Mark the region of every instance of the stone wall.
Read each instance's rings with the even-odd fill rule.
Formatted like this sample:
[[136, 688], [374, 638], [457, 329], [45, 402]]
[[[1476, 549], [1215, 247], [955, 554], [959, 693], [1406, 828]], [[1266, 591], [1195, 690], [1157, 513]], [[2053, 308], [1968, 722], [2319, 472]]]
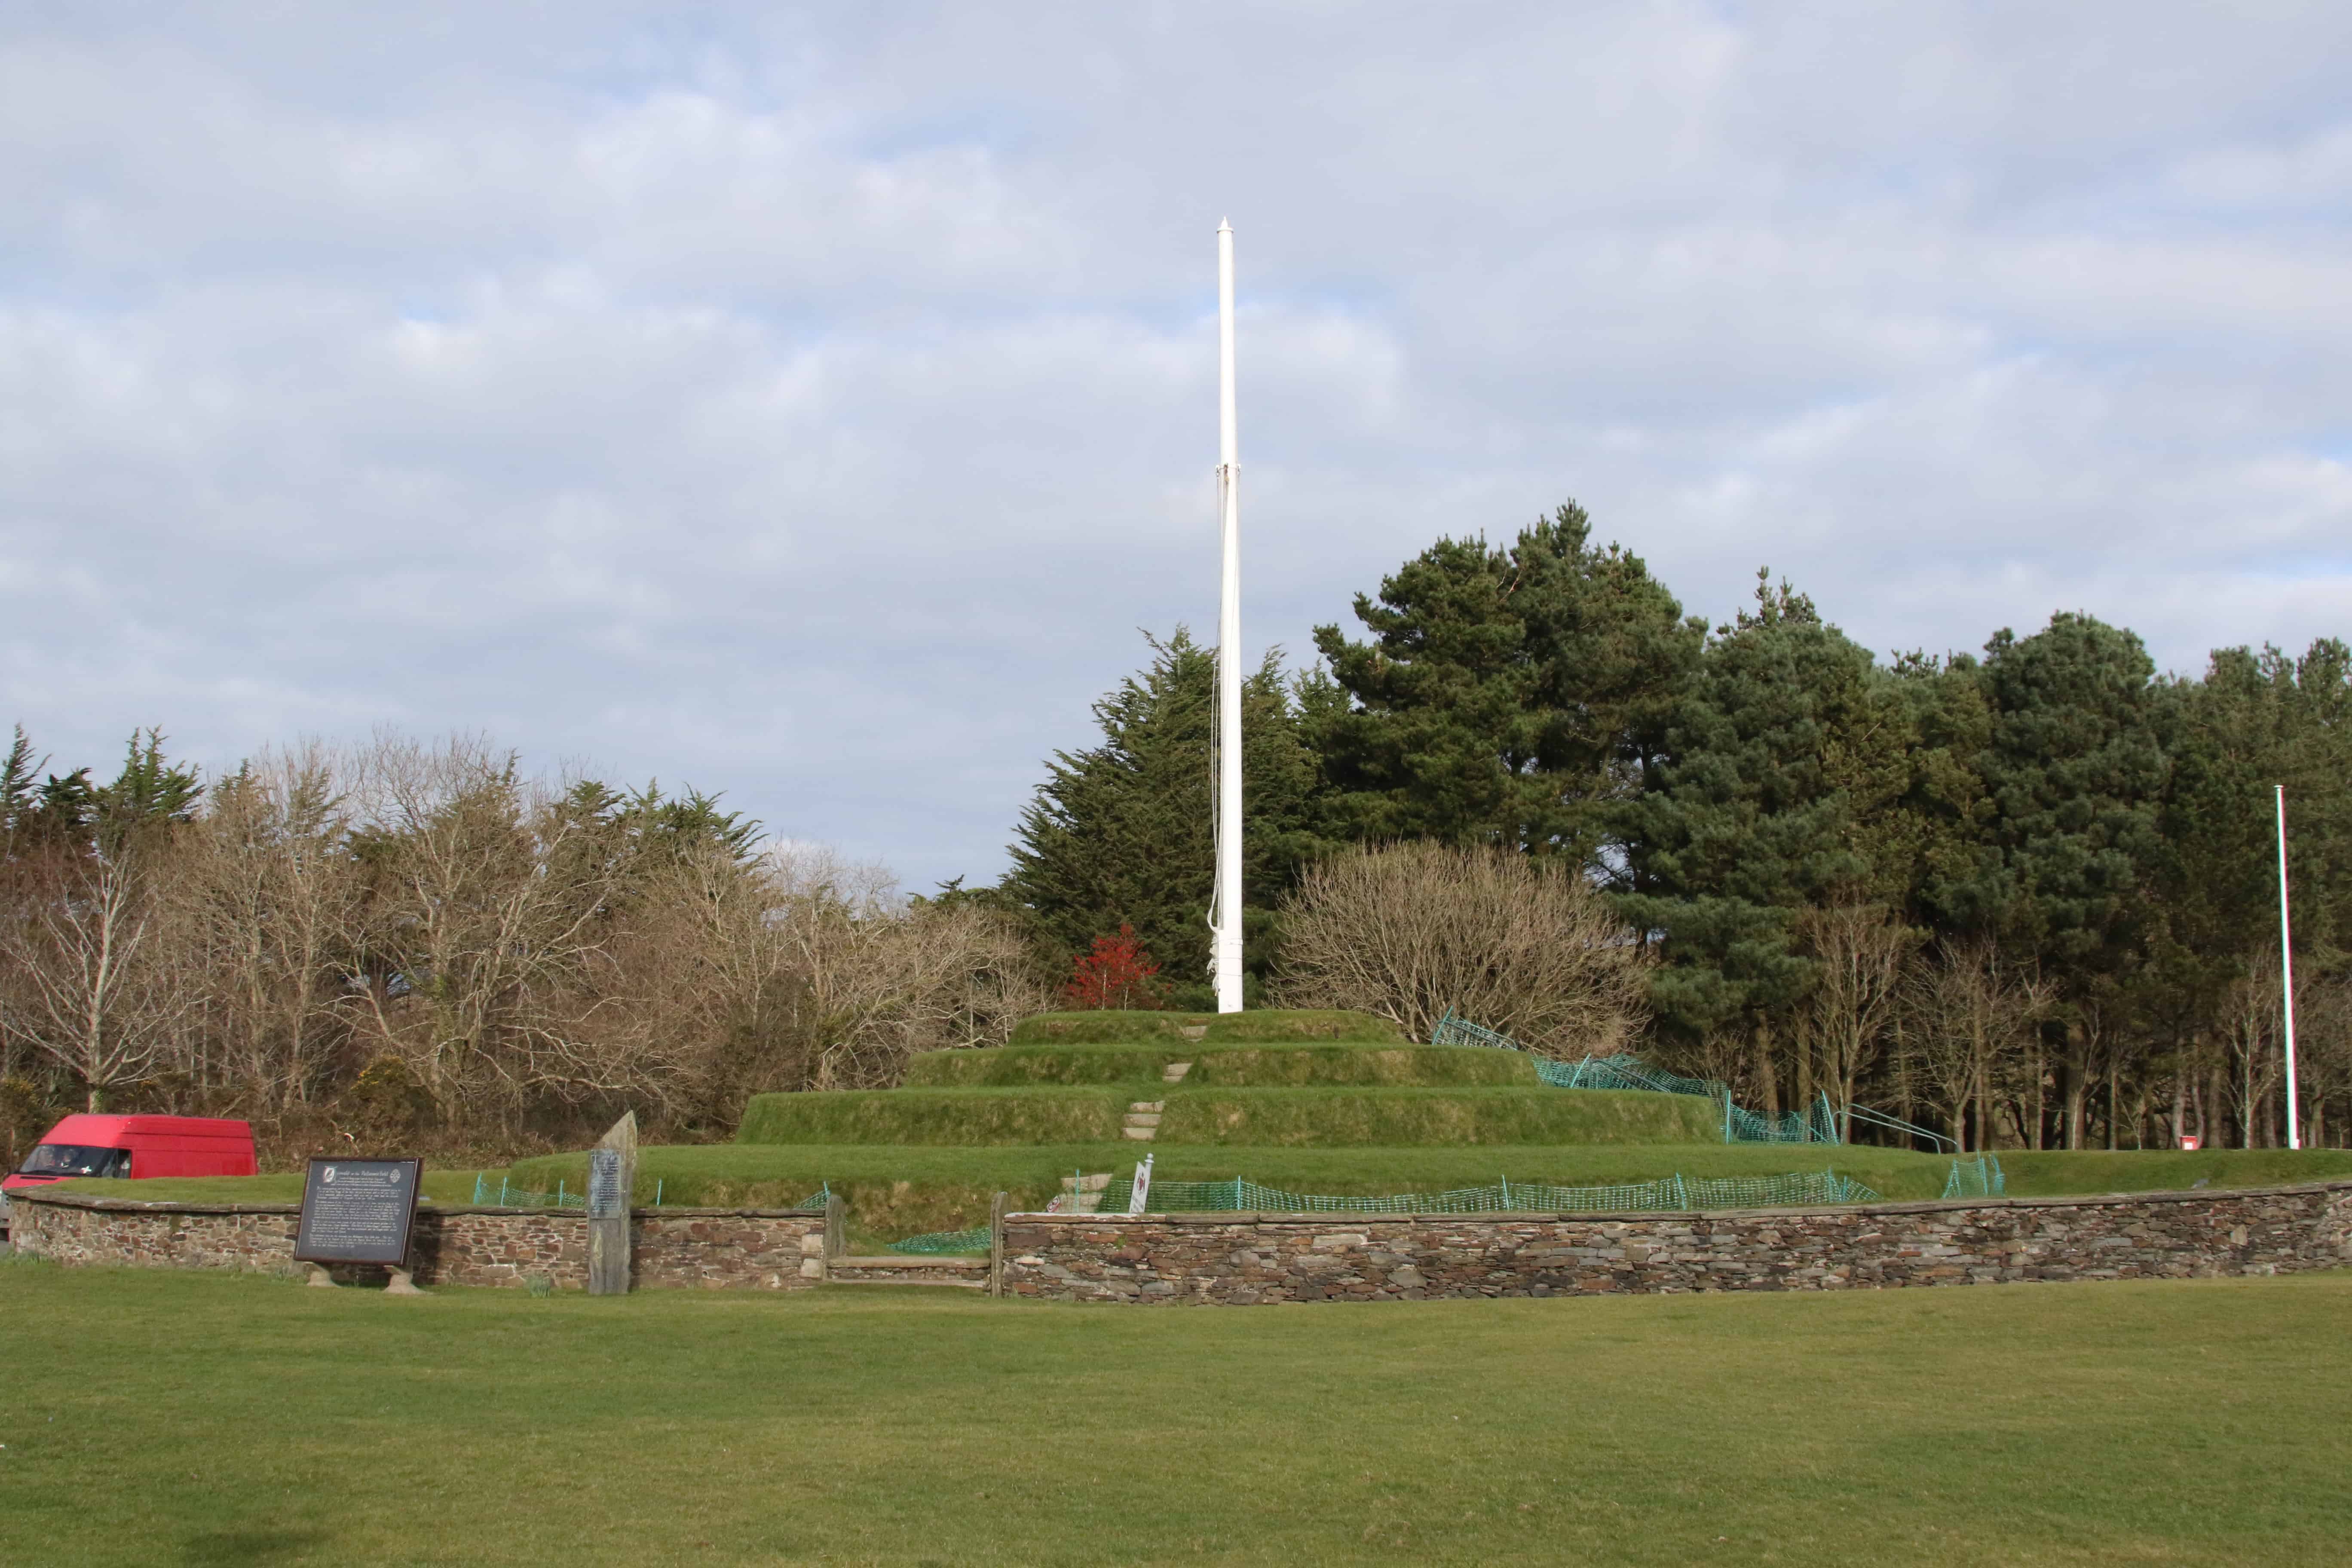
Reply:
[[1457, 1215], [1198, 1215], [1128, 1216], [1015, 1215], [1005, 1219], [1002, 1287], [1006, 1295], [1085, 1301], [1248, 1305], [1304, 1301], [1889, 1288], [2049, 1280], [2266, 1274], [2352, 1264], [2352, 1181], [2259, 1190], [1881, 1205], [1841, 1208], [1605, 1215], [1538, 1214]]
[[[1092, 1301], [1245, 1305], [1300, 1301], [1916, 1287], [2040, 1280], [2263, 1274], [2352, 1265], [2352, 1181], [2272, 1189], [1628, 1215], [1013, 1215], [1003, 1219], [1000, 1289], [1008, 1296]], [[297, 1205], [153, 1204], [79, 1194], [15, 1194], [13, 1236], [21, 1252], [69, 1263], [292, 1272]], [[633, 1211], [633, 1283], [640, 1288], [804, 1289], [827, 1278], [824, 1214], [813, 1211], [661, 1208]], [[580, 1212], [426, 1205], [415, 1216], [415, 1277], [421, 1284], [515, 1286], [543, 1277], [560, 1289], [585, 1288], [586, 1224]], [[338, 1269], [345, 1279], [381, 1279], [382, 1269]]]
[[[96, 1196], [12, 1193], [12, 1240], [19, 1252], [65, 1263], [292, 1272], [299, 1205], [153, 1204]], [[677, 1287], [796, 1289], [824, 1279], [824, 1217], [822, 1212], [663, 1207], [632, 1211], [633, 1286], [639, 1288]], [[418, 1208], [412, 1239], [415, 1277], [419, 1283], [517, 1287], [541, 1277], [559, 1289], [585, 1289], [587, 1252], [586, 1223], [582, 1212], [426, 1205]], [[363, 1267], [335, 1269], [339, 1279], [382, 1279], [383, 1269]]]

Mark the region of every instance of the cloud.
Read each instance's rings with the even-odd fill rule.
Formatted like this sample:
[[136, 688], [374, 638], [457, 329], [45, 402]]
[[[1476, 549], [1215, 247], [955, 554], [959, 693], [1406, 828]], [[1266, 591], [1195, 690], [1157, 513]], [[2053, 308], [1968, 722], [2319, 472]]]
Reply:
[[2074, 607], [2136, 626], [2168, 667], [2195, 668], [2211, 646], [2343, 634], [2352, 607], [2347, 106], [2336, 76], [2352, 26], [2336, 7], [1944, 5], [1763, 10], [1727, 5], [1302, 5], [763, 8], [305, 8], [264, 25], [242, 10], [73, 8], [0, 32], [0, 695], [60, 758], [104, 760], [133, 724], [156, 722], [215, 765], [297, 733], [487, 730], [539, 761], [722, 789], [780, 833], [888, 860], [913, 884], [990, 874], [1045, 752], [1087, 738], [1088, 701], [1141, 659], [1137, 629], [1213, 624], [1212, 228], [1230, 214], [1241, 235], [1248, 643], [1290, 647], [1440, 532], [1507, 532], [1572, 494], [1710, 617], [1727, 616], [1767, 563], [1874, 647], [1964, 647]]

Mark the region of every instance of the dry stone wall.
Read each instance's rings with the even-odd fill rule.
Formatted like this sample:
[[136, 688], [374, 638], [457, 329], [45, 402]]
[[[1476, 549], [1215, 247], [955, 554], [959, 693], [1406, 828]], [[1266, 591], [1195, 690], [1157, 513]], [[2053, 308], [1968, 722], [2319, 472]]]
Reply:
[[[66, 1263], [292, 1272], [299, 1205], [152, 1204], [78, 1194], [42, 1194], [12, 1193], [12, 1242], [22, 1254]], [[633, 1284], [639, 1288], [675, 1287], [797, 1289], [821, 1282], [825, 1268], [823, 1214], [804, 1211], [665, 1208], [634, 1210], [632, 1237]], [[418, 1283], [517, 1287], [542, 1278], [559, 1289], [585, 1289], [587, 1261], [586, 1221], [579, 1211], [425, 1205], [417, 1210], [413, 1237]], [[340, 1279], [383, 1278], [383, 1269], [362, 1267], [335, 1271]]]
[[1002, 1289], [1013, 1296], [1097, 1302], [1232, 1304], [1747, 1290], [1826, 1290], [2054, 1280], [2266, 1274], [2352, 1264], [2352, 1181], [2253, 1191], [1883, 1205], [1841, 1208], [1624, 1215], [1009, 1215], [1005, 1223]]

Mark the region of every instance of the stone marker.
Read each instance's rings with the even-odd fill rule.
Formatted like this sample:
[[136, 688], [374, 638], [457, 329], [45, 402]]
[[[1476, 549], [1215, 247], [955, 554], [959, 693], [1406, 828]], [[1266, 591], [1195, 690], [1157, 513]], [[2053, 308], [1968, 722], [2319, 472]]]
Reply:
[[[421, 1159], [359, 1160], [315, 1157], [309, 1162], [294, 1251], [294, 1260], [311, 1264], [369, 1263], [383, 1265], [392, 1270], [391, 1294], [417, 1294], [409, 1266], [414, 1215], [421, 1186]], [[313, 1267], [309, 1284], [332, 1286], [325, 1268]]]
[[587, 1203], [589, 1252], [587, 1289], [590, 1295], [626, 1294], [630, 1286], [630, 1247], [631, 1203], [636, 1163], [636, 1126], [633, 1111], [625, 1113], [591, 1152]]

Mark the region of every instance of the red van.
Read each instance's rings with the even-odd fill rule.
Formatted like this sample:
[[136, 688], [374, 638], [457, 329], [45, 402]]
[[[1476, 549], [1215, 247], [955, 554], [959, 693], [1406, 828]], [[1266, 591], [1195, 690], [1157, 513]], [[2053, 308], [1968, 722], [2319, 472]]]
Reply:
[[130, 1177], [250, 1175], [257, 1172], [250, 1123], [238, 1120], [139, 1115], [74, 1114], [67, 1116], [50, 1130], [16, 1172], [0, 1180], [0, 1192], [79, 1177]]

